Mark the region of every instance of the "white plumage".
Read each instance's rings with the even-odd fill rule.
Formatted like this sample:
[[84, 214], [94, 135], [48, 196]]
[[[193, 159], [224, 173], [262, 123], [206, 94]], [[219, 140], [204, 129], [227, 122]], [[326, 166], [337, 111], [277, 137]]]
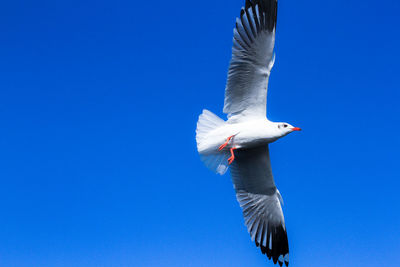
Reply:
[[292, 132], [300, 129], [287, 123], [271, 122], [266, 117], [266, 109], [268, 81], [275, 60], [274, 51], [277, 9], [277, 0], [246, 0], [245, 6], [241, 11], [240, 17], [236, 21], [236, 27], [234, 31], [232, 54], [225, 93], [224, 113], [228, 115], [228, 121], [223, 120], [208, 110], [204, 110], [198, 119], [196, 134], [197, 148], [202, 160], [208, 168], [217, 173], [222, 175], [230, 168], [237, 199], [242, 209], [245, 223], [252, 239], [261, 250], [265, 254], [276, 263], [289, 265], [289, 248], [284, 218], [281, 206], [282, 198], [275, 185], [271, 169], [268, 144]]

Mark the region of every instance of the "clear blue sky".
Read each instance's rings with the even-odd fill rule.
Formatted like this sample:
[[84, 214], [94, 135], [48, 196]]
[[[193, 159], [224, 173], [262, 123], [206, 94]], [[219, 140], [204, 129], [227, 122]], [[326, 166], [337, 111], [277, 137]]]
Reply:
[[[0, 266], [272, 266], [249, 239], [229, 176], [217, 176], [204, 167], [197, 154], [194, 140], [197, 117], [205, 107], [222, 116], [222, 110], [226, 73], [231, 55], [232, 33], [235, 19], [245, 0], [217, 1], [1, 1], [0, 11]], [[297, 1], [279, 0], [276, 51], [276, 63], [270, 79], [268, 113], [271, 120], [288, 122], [304, 129], [271, 145], [271, 156], [274, 175], [285, 202], [284, 210], [289, 239], [291, 266], [400, 266], [400, 222], [399, 119], [400, 3], [395, 0], [323, 1], [319, 0]]]

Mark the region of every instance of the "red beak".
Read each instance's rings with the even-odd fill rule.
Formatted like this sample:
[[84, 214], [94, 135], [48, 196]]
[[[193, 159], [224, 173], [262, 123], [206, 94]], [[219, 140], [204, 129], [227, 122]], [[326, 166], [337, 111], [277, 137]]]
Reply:
[[291, 129], [293, 130], [291, 131], [301, 131], [301, 128], [297, 127], [295, 127]]

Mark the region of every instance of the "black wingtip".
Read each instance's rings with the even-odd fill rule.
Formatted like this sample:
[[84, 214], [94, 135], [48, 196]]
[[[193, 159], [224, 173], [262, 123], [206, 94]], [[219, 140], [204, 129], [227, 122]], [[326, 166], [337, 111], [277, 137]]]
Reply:
[[245, 13], [245, 9], [243, 8], [242, 7], [240, 14], [241, 19]]
[[[260, 22], [260, 26], [263, 31], [265, 29], [271, 32], [276, 27], [277, 19], [277, 0], [246, 0], [245, 3], [245, 9], [247, 10], [252, 7], [253, 11], [257, 10], [254, 8], [258, 7], [258, 11], [259, 15], [258, 21]], [[241, 11], [241, 16], [243, 12], [244, 11]]]
[[287, 234], [286, 230], [282, 225], [276, 226], [269, 224], [267, 228], [267, 236], [266, 234], [267, 239], [264, 246], [264, 242], [258, 243], [260, 242], [255, 241], [256, 246], [259, 247], [262, 253], [267, 255], [267, 256], [270, 261], [271, 257], [275, 265], [278, 262], [281, 267], [284, 262], [287, 267], [289, 264], [288, 259], [288, 255], [289, 251]]
[[252, 1], [248, 0], [246, 0], [245, 3], [245, 9], [249, 9], [248, 8], [253, 6], [253, 5]]

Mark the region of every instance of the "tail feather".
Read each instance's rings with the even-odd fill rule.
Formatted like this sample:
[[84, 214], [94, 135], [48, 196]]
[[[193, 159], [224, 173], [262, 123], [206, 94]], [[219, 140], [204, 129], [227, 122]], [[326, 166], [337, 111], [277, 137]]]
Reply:
[[[196, 135], [197, 147], [199, 148], [200, 143], [207, 138], [207, 134], [211, 131], [225, 124], [225, 121], [220, 118], [216, 115], [209, 111], [204, 109], [202, 114], [199, 117], [197, 124]], [[201, 160], [205, 163], [206, 167], [215, 172], [222, 175], [227, 171], [228, 167], [228, 163], [227, 161], [230, 155], [227, 151], [219, 151], [214, 153], [208, 154], [200, 154]]]
[[218, 127], [223, 125], [226, 122], [213, 113], [205, 109], [204, 109], [202, 114], [199, 117], [197, 124], [196, 135], [196, 139], [198, 145], [212, 129], [213, 130]]

